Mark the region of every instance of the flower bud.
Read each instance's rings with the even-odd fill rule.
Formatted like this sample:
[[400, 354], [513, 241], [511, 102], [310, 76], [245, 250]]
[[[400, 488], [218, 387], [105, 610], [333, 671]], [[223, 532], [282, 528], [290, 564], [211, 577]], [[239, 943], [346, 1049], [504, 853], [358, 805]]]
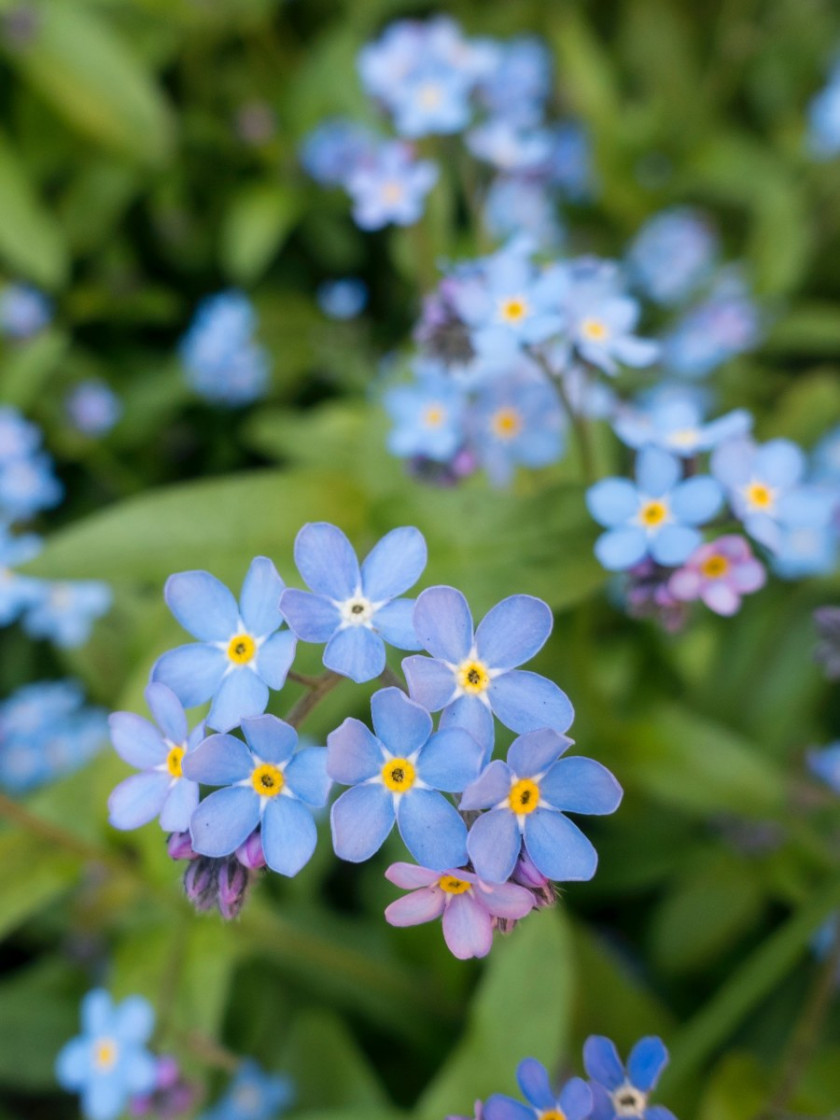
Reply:
[[260, 829], [255, 829], [241, 846], [236, 849], [235, 855], [240, 864], [246, 868], [253, 870], [264, 868], [266, 864], [261, 842]]
[[200, 856], [190, 862], [185, 872], [183, 880], [184, 889], [188, 899], [197, 911], [205, 911], [213, 908], [217, 900], [217, 865], [219, 861]]
[[511, 881], [530, 890], [534, 897], [536, 908], [542, 908], [554, 905], [556, 901], [555, 889], [551, 881], [538, 870], [526, 853], [522, 850], [511, 877]]
[[187, 859], [192, 860], [197, 858], [197, 854], [193, 849], [191, 845], [191, 838], [189, 832], [177, 832], [169, 835], [167, 839], [167, 850], [170, 858], [177, 861]]
[[243, 905], [250, 877], [248, 869], [241, 864], [237, 858], [229, 857], [225, 860], [220, 862], [217, 879], [218, 892], [217, 901], [219, 910], [223, 918], [229, 920], [238, 916]]

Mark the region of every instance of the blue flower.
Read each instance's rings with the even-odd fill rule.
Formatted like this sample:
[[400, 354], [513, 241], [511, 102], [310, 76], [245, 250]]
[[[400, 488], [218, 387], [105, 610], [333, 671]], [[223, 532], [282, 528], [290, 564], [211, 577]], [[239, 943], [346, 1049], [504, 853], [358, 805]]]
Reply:
[[589, 1076], [594, 1102], [591, 1120], [620, 1120], [625, 1117], [636, 1117], [640, 1120], [675, 1120], [673, 1114], [663, 1106], [648, 1106], [648, 1098], [668, 1061], [668, 1052], [660, 1038], [651, 1036], [642, 1039], [633, 1047], [625, 1071], [613, 1042], [604, 1036], [589, 1036], [584, 1045], [584, 1065]]
[[282, 689], [295, 654], [296, 640], [288, 630], [280, 630], [284, 620], [278, 602], [285, 586], [273, 563], [263, 556], [252, 561], [242, 587], [239, 606], [230, 591], [207, 571], [187, 571], [169, 577], [164, 593], [167, 604], [179, 623], [200, 641], [164, 653], [153, 666], [151, 679], [168, 685], [187, 708], [213, 700], [206, 724], [222, 732], [235, 727], [242, 718], [258, 715], [266, 709], [270, 689]]
[[84, 644], [88, 640], [95, 620], [106, 614], [112, 605], [113, 594], [109, 585], [100, 581], [38, 581], [38, 594], [27, 609], [23, 619], [23, 629], [33, 638], [48, 639], [63, 648], [74, 648]]
[[268, 715], [242, 721], [241, 727], [247, 743], [226, 734], [212, 735], [182, 759], [185, 777], [203, 784], [226, 787], [206, 796], [193, 814], [190, 826], [193, 849], [206, 856], [220, 857], [232, 854], [259, 825], [265, 862], [273, 871], [294, 877], [312, 857], [318, 836], [311, 809], [324, 806], [331, 785], [326, 772], [326, 749], [315, 747], [295, 751], [299, 740], [294, 728], [273, 716]]
[[339, 320], [353, 319], [361, 313], [367, 303], [368, 291], [366, 284], [360, 278], [347, 277], [340, 279], [323, 281], [317, 289], [316, 298], [320, 308], [327, 317]]
[[466, 137], [467, 147], [475, 157], [506, 173], [535, 171], [545, 165], [551, 152], [551, 137], [547, 130], [539, 128], [525, 128], [504, 117], [491, 119], [471, 130]]
[[377, 142], [370, 130], [353, 120], [344, 118], [333, 118], [323, 122], [305, 137], [301, 150], [301, 163], [309, 175], [324, 186], [343, 186], [352, 172], [374, 156]]
[[296, 537], [294, 553], [298, 569], [312, 592], [288, 589], [281, 597], [281, 608], [293, 632], [304, 642], [327, 643], [323, 659], [325, 666], [359, 683], [373, 679], [385, 669], [385, 641], [403, 650], [421, 649], [412, 626], [413, 600], [398, 598], [417, 581], [427, 562], [425, 539], [417, 528], [404, 527], [390, 531], [370, 552], [360, 567], [354, 550], [341, 530], [327, 522], [305, 524]]
[[840, 793], [840, 742], [835, 742], [824, 748], [809, 750], [807, 757], [807, 765], [812, 774], [829, 786], [836, 793]]
[[105, 382], [97, 379], [88, 379], [77, 384], [66, 397], [65, 406], [71, 424], [84, 435], [93, 436], [104, 435], [112, 429], [119, 419], [123, 410], [121, 401]]
[[552, 88], [552, 60], [551, 53], [544, 41], [536, 36], [522, 35], [496, 46], [494, 64], [479, 84], [479, 96], [491, 114], [527, 124], [533, 124], [540, 120]]
[[683, 563], [702, 542], [702, 535], [695, 526], [711, 519], [722, 503], [722, 491], [717, 482], [708, 476], [696, 476], [681, 482], [681, 468], [677, 459], [656, 447], [647, 447], [637, 456], [636, 485], [626, 479], [607, 478], [589, 488], [586, 495], [587, 506], [594, 519], [609, 530], [596, 541], [595, 552], [602, 565], [609, 570], [623, 570], [633, 567], [647, 556], [664, 566], [676, 566]]
[[563, 229], [558, 217], [556, 203], [546, 184], [536, 179], [523, 175], [502, 175], [495, 178], [486, 193], [482, 213], [482, 221], [489, 234], [497, 241], [504, 241], [520, 233], [533, 237], [534, 241], [545, 248], [557, 248], [563, 237]]
[[631, 274], [644, 294], [658, 303], [668, 306], [680, 303], [689, 297], [709, 275], [719, 251], [718, 237], [702, 215], [688, 207], [675, 207], [656, 214], [645, 223], [631, 244], [627, 259]]
[[495, 759], [465, 791], [459, 806], [462, 811], [486, 809], [471, 827], [466, 847], [478, 877], [489, 882], [504, 882], [511, 876], [523, 846], [536, 868], [550, 880], [581, 881], [592, 879], [597, 865], [597, 853], [587, 837], [563, 814], [567, 813], [612, 814], [621, 802], [622, 789], [612, 774], [598, 762], [584, 757], [560, 758], [573, 740], [547, 728], [519, 736], [509, 748], [507, 763]]
[[663, 366], [677, 374], [686, 377], [703, 377], [737, 354], [751, 349], [758, 343], [761, 331], [758, 310], [747, 294], [744, 283], [736, 273], [724, 274], [709, 297], [684, 315], [663, 341], [662, 356]]
[[230, 290], [205, 298], [199, 305], [188, 330], [180, 342], [180, 355], [186, 371], [188, 381], [198, 394], [212, 403], [234, 407], [245, 405], [265, 396], [269, 381], [269, 360], [267, 351], [254, 340], [256, 316], [252, 303], [242, 292]]
[[345, 186], [353, 201], [353, 219], [360, 228], [366, 230], [380, 229], [391, 223], [403, 226], [414, 225], [422, 215], [426, 196], [438, 179], [438, 167], [429, 160], [415, 160], [409, 145], [394, 141], [381, 145], [372, 158], [354, 169], [347, 177]]
[[596, 177], [593, 168], [592, 144], [588, 133], [582, 125], [576, 122], [569, 121], [554, 125], [551, 129], [551, 149], [545, 170], [549, 178], [570, 201], [577, 202], [584, 201], [595, 193], [597, 186]]
[[586, 1120], [592, 1109], [592, 1093], [586, 1082], [576, 1077], [569, 1080], [558, 1094], [552, 1090], [548, 1073], [544, 1066], [535, 1059], [529, 1058], [521, 1062], [517, 1070], [517, 1078], [521, 1090], [531, 1107], [524, 1105], [512, 1098], [499, 1094], [493, 1094], [485, 1103], [482, 1115], [484, 1120], [528, 1120], [561, 1117], [565, 1120]]
[[811, 154], [820, 159], [829, 159], [840, 153], [840, 75], [835, 71], [827, 85], [813, 97], [809, 104], [807, 112], [809, 129], [807, 139]]
[[793, 511], [793, 524], [782, 525], [781, 536], [772, 559], [772, 569], [777, 575], [789, 580], [821, 575], [829, 575], [837, 569], [840, 543], [837, 525], [832, 523], [831, 515], [836, 503], [817, 488], [803, 487], [798, 493], [799, 500], [804, 503], [800, 508], [806, 523], [796, 523], [796, 511]]
[[813, 454], [814, 480], [821, 483], [832, 484], [840, 484], [840, 425], [833, 428], [823, 436], [814, 449]]
[[285, 1111], [294, 1100], [294, 1088], [290, 1079], [282, 1075], [264, 1073], [255, 1061], [248, 1060], [242, 1062], [225, 1094], [212, 1107], [201, 1114], [200, 1120], [274, 1120]]
[[468, 75], [456, 69], [439, 64], [431, 63], [417, 69], [391, 91], [390, 104], [396, 131], [404, 137], [415, 139], [432, 134], [450, 134], [461, 130], [469, 121], [471, 114], [469, 95], [472, 83]]
[[427, 375], [410, 385], [400, 385], [389, 388], [384, 394], [383, 403], [394, 424], [387, 438], [388, 449], [398, 457], [422, 456], [437, 462], [449, 462], [464, 442], [463, 424], [464, 396], [459, 387], [444, 377]]
[[689, 458], [711, 449], [728, 440], [744, 436], [752, 427], [752, 416], [746, 409], [738, 409], [705, 424], [702, 405], [693, 395], [674, 392], [658, 392], [645, 408], [629, 409], [619, 413], [614, 422], [614, 429], [619, 438], [629, 446], [638, 449], [648, 445], [655, 446], [680, 457]]
[[24, 458], [36, 451], [41, 442], [41, 433], [37, 425], [27, 421], [17, 409], [9, 406], [2, 406], [0, 410], [0, 463], [16, 459]]
[[49, 324], [52, 317], [52, 303], [41, 291], [27, 284], [15, 283], [6, 286], [0, 293], [0, 332], [15, 340], [25, 340], [36, 334]]
[[10, 458], [0, 458], [0, 517], [8, 520], [27, 519], [42, 510], [58, 505], [64, 494], [64, 487], [54, 476], [52, 458], [44, 452]]
[[454, 806], [438, 791], [459, 792], [478, 774], [484, 751], [466, 731], [455, 727], [432, 734], [433, 723], [426, 709], [408, 699], [399, 688], [386, 688], [375, 693], [370, 702], [375, 735], [360, 721], [350, 717], [328, 736], [328, 774], [337, 782], [354, 787], [344, 792], [332, 806], [331, 819], [334, 849], [339, 857], [354, 863], [366, 860], [379, 850], [396, 823], [408, 850], [419, 864], [436, 871], [457, 868], [466, 861], [466, 825]]
[[142, 717], [129, 712], [114, 712], [109, 721], [113, 746], [122, 759], [143, 772], [125, 779], [112, 792], [108, 801], [110, 823], [116, 828], [125, 830], [137, 828], [159, 816], [161, 828], [168, 832], [183, 832], [189, 829], [190, 820], [199, 800], [198, 785], [183, 776], [182, 763], [187, 753], [193, 751], [204, 737], [204, 725], [200, 723], [188, 734], [187, 719], [180, 701], [168, 687], [160, 683], [151, 683], [145, 691], [147, 704], [155, 719], [157, 727]]
[[459, 590], [441, 585], [421, 592], [414, 609], [414, 626], [419, 640], [432, 657], [407, 657], [402, 663], [411, 698], [430, 711], [445, 709], [440, 726], [463, 726], [483, 745], [489, 758], [494, 738], [493, 714], [510, 729], [520, 733], [550, 726], [559, 732], [566, 731], [573, 721], [573, 708], [567, 696], [555, 683], [535, 673], [516, 668], [532, 658], [544, 646], [553, 626], [552, 612], [544, 602], [527, 594], [508, 597], [490, 610], [475, 632], [469, 606]]
[[468, 429], [479, 458], [494, 485], [504, 485], [511, 482], [517, 463], [532, 468], [544, 467], [558, 460], [563, 450], [563, 416], [556, 391], [539, 372], [524, 369], [518, 373], [494, 381], [479, 394], [468, 418]]
[[33, 534], [15, 536], [10, 533], [8, 527], [0, 523], [0, 626], [9, 625], [17, 619], [23, 610], [36, 602], [41, 594], [41, 581], [14, 573], [13, 567], [27, 562], [37, 555], [41, 547], [41, 540]]
[[145, 1047], [151, 1035], [154, 1024], [154, 1013], [149, 1003], [140, 996], [130, 996], [115, 1006], [107, 992], [97, 988], [85, 995], [81, 1005], [82, 1034], [74, 1038], [61, 1049], [56, 1061], [56, 1078], [64, 1089], [80, 1093], [82, 1111], [87, 1120], [115, 1120], [123, 1111], [131, 1096], [151, 1091], [156, 1083], [156, 1061]]

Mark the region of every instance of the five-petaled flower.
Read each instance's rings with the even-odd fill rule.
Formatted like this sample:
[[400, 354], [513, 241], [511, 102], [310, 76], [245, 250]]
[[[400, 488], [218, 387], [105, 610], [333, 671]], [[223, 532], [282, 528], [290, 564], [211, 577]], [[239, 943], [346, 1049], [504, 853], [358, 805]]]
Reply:
[[627, 1117], [642, 1120], [676, 1120], [670, 1110], [659, 1105], [649, 1106], [648, 1098], [668, 1061], [668, 1052], [660, 1038], [652, 1036], [641, 1039], [632, 1049], [625, 1069], [611, 1040], [602, 1036], [589, 1036], [584, 1045], [584, 1064], [590, 1079], [594, 1105], [590, 1120], [622, 1120]]
[[506, 1095], [494, 1094], [485, 1102], [482, 1120], [534, 1120], [535, 1116], [540, 1120], [586, 1120], [590, 1115], [593, 1104], [592, 1091], [585, 1081], [577, 1077], [571, 1078], [557, 1094], [552, 1090], [547, 1070], [537, 1059], [529, 1058], [522, 1061], [517, 1070], [517, 1078], [521, 1091], [529, 1103], [527, 1106]]

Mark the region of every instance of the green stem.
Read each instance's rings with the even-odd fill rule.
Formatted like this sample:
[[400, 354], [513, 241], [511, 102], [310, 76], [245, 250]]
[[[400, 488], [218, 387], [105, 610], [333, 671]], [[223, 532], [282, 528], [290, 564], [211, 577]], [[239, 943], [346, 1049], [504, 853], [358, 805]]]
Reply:
[[398, 688], [405, 692], [407, 691], [405, 682], [387, 666], [382, 672], [378, 678], [385, 687], [393, 686]]
[[292, 682], [299, 684], [307, 688], [312, 689], [318, 687], [321, 681], [322, 677], [313, 676], [299, 673], [293, 670], [289, 670], [287, 674], [287, 679]]
[[222, 1070], [229, 1073], [235, 1073], [242, 1061], [238, 1056], [216, 1041], [197, 1030], [192, 1030], [188, 1032], [176, 1032], [176, 1037], [179, 1042], [205, 1064]]
[[594, 451], [590, 436], [590, 429], [585, 417], [572, 407], [562, 377], [554, 371], [545, 357], [538, 349], [532, 349], [532, 355], [554, 385], [566, 414], [574, 430], [579, 452], [582, 474], [587, 485], [592, 485], [597, 479]]
[[0, 815], [29, 833], [84, 859], [101, 863], [121, 872], [133, 873], [133, 869], [125, 860], [103, 848], [90, 843], [70, 832], [36, 815], [6, 795], [0, 792]]
[[309, 693], [300, 698], [286, 717], [286, 722], [297, 729], [304, 720], [329, 692], [345, 679], [342, 675], [329, 670], [319, 678], [314, 678], [312, 684], [308, 685], [310, 689]]

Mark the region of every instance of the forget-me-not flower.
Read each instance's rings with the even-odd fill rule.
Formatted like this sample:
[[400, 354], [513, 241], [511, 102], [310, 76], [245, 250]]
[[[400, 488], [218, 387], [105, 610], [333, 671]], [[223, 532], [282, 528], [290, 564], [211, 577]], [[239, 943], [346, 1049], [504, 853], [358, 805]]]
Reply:
[[824, 748], [808, 750], [807, 759], [807, 766], [811, 773], [825, 783], [836, 793], [840, 794], [840, 742], [835, 742]]
[[426, 565], [427, 547], [421, 532], [412, 526], [392, 530], [373, 548], [360, 566], [355, 553], [344, 532], [327, 522], [306, 524], [297, 535], [294, 548], [296, 565], [311, 591], [288, 589], [282, 595], [281, 608], [293, 632], [304, 642], [327, 643], [323, 659], [326, 667], [359, 683], [375, 678], [385, 669], [385, 642], [407, 651], [421, 648], [412, 626], [413, 601], [399, 597], [416, 582]]
[[223, 732], [235, 727], [243, 718], [261, 714], [267, 706], [269, 689], [281, 689], [294, 658], [296, 643], [293, 633], [280, 629], [284, 620], [278, 603], [285, 586], [272, 561], [265, 557], [254, 558], [243, 583], [239, 604], [225, 585], [205, 570], [178, 573], [168, 578], [163, 596], [175, 617], [198, 641], [164, 653], [153, 666], [151, 679], [168, 685], [187, 708], [213, 700], [206, 722], [208, 726]]
[[648, 1104], [649, 1094], [655, 1087], [668, 1060], [668, 1052], [660, 1038], [652, 1036], [641, 1039], [632, 1049], [625, 1069], [611, 1040], [603, 1036], [589, 1036], [584, 1045], [584, 1065], [590, 1081], [594, 1105], [590, 1120], [622, 1120], [627, 1117], [642, 1120], [676, 1120], [671, 1111], [662, 1106]]
[[414, 71], [408, 79], [398, 84], [391, 91], [390, 106], [396, 131], [402, 136], [413, 139], [432, 134], [449, 134], [460, 131], [469, 121], [471, 114], [469, 95], [472, 84], [469, 75], [447, 66], [431, 63]]
[[374, 157], [378, 141], [368, 128], [349, 118], [332, 118], [321, 122], [304, 140], [300, 156], [302, 165], [309, 175], [319, 183], [326, 186], [343, 186], [355, 169]]
[[90, 635], [94, 622], [110, 610], [113, 600], [113, 592], [106, 582], [90, 580], [68, 581], [48, 581], [38, 580], [37, 594], [26, 610], [23, 620], [23, 629], [33, 638], [47, 639], [64, 648], [75, 648], [85, 643]]
[[616, 435], [627, 445], [636, 449], [652, 445], [683, 458], [689, 458], [711, 449], [728, 440], [742, 437], [748, 433], [752, 425], [752, 415], [745, 409], [736, 409], [710, 422], [704, 422], [704, 410], [695, 396], [667, 392], [656, 394], [646, 407], [638, 407], [619, 411], [613, 425]]
[[483, 1120], [558, 1120], [586, 1120], [590, 1115], [593, 1104], [592, 1092], [586, 1082], [576, 1077], [569, 1080], [558, 1093], [553, 1092], [547, 1070], [537, 1059], [530, 1058], [521, 1062], [517, 1070], [517, 1079], [522, 1092], [528, 1102], [527, 1106], [506, 1095], [492, 1094], [485, 1103], [483, 1111]]
[[19, 341], [30, 338], [47, 326], [52, 317], [52, 304], [49, 298], [36, 288], [30, 285], [21, 283], [12, 283], [0, 290], [0, 333]]
[[54, 464], [47, 452], [37, 452], [26, 455], [5, 459], [0, 456], [0, 518], [10, 520], [27, 519], [42, 510], [54, 507], [60, 503], [65, 490], [54, 474]]
[[478, 774], [484, 751], [466, 731], [455, 727], [433, 733], [432, 719], [424, 708], [408, 699], [399, 688], [385, 688], [371, 698], [373, 733], [358, 719], [348, 718], [328, 736], [327, 772], [334, 781], [353, 787], [342, 794], [332, 807], [331, 820], [335, 854], [351, 862], [362, 862], [378, 851], [396, 823], [408, 850], [421, 866], [440, 871], [466, 863], [466, 825], [454, 806], [438, 791], [459, 792]]
[[119, 420], [123, 410], [123, 405], [119, 398], [104, 381], [93, 378], [78, 383], [68, 394], [65, 401], [65, 408], [70, 422], [77, 431], [88, 436], [97, 436], [107, 434]]
[[322, 312], [329, 317], [338, 320], [349, 320], [355, 318], [363, 311], [368, 299], [368, 288], [364, 281], [356, 277], [346, 277], [337, 279], [322, 281], [316, 292], [316, 299]]
[[423, 456], [436, 462], [449, 462], [464, 442], [463, 422], [464, 408], [464, 393], [451, 379], [431, 374], [420, 378], [411, 384], [393, 386], [384, 393], [383, 403], [394, 424], [387, 438], [387, 445], [391, 453], [399, 457]]
[[718, 238], [709, 224], [699, 213], [688, 207], [675, 207], [656, 214], [645, 223], [631, 244], [627, 258], [630, 271], [640, 289], [651, 299], [666, 306], [677, 304], [688, 298], [709, 275], [718, 253]]
[[759, 313], [755, 304], [748, 294], [743, 280], [736, 273], [730, 272], [723, 275], [708, 298], [685, 313], [662, 341], [662, 362], [666, 368], [683, 377], [703, 377], [737, 354], [753, 348], [760, 338], [761, 328]]
[[22, 611], [36, 602], [41, 595], [41, 581], [30, 577], [18, 575], [13, 569], [16, 565], [26, 563], [37, 555], [41, 547], [41, 540], [33, 534], [13, 535], [5, 525], [0, 522], [0, 626], [8, 625], [16, 620]]
[[404, 226], [413, 225], [422, 216], [426, 196], [438, 179], [438, 168], [432, 161], [416, 160], [409, 145], [393, 141], [381, 144], [373, 157], [356, 167], [347, 177], [345, 186], [353, 201], [353, 218], [357, 225], [363, 230], [377, 230], [391, 223]]
[[201, 1114], [199, 1120], [275, 1120], [293, 1103], [295, 1095], [292, 1081], [284, 1075], [267, 1073], [254, 1061], [250, 1059], [242, 1062], [224, 1094], [212, 1107]]
[[736, 534], [728, 534], [700, 546], [688, 559], [683, 566], [670, 576], [667, 586], [668, 592], [681, 602], [700, 599], [715, 613], [726, 616], [733, 615], [739, 609], [742, 596], [759, 590], [766, 582], [765, 567], [754, 557], [746, 539]]
[[478, 394], [467, 421], [473, 445], [492, 482], [497, 485], [506, 485], [512, 478], [518, 464], [537, 469], [557, 461], [563, 449], [563, 415], [556, 392], [539, 373], [525, 369], [510, 376], [494, 380]]
[[253, 305], [245, 294], [236, 290], [229, 290], [207, 297], [201, 301], [186, 333], [179, 344], [180, 355], [190, 384], [200, 396], [213, 403], [233, 407], [243, 406], [265, 395], [269, 381], [269, 358], [267, 350], [255, 341], [256, 315]]

